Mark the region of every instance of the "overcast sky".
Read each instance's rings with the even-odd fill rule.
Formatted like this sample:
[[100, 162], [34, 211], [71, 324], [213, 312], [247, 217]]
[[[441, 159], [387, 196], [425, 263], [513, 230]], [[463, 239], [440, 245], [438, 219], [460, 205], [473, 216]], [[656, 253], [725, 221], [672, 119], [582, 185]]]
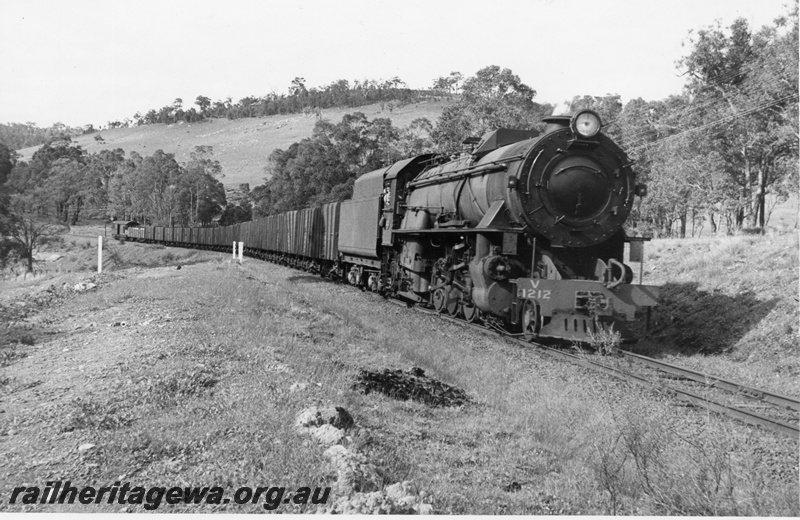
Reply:
[[337, 80], [389, 79], [397, 75], [412, 88], [430, 88], [434, 79], [459, 70], [466, 78], [489, 64], [509, 68], [538, 93], [536, 101], [556, 103], [577, 95], [620, 94], [626, 102], [630, 98], [659, 99], [680, 92], [683, 82], [674, 63], [688, 52], [684, 44], [689, 32], [721, 21], [727, 27], [737, 16], [746, 18], [757, 29], [788, 11], [786, 0], [395, 0], [391, 2], [378, 0], [3, 0], [0, 9], [0, 120], [49, 126], [58, 121], [74, 127], [90, 123], [99, 126], [170, 104], [179, 96], [187, 109], [200, 94], [216, 100], [287, 92], [293, 77], [305, 77], [308, 88], [323, 86]]

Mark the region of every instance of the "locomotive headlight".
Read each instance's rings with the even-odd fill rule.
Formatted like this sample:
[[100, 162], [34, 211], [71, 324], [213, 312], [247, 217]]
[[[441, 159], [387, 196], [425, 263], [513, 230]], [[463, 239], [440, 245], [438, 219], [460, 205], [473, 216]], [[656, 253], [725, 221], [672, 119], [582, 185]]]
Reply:
[[593, 111], [589, 110], [583, 110], [576, 113], [571, 120], [571, 127], [574, 132], [582, 137], [589, 138], [593, 137], [600, 131], [601, 125], [601, 121], [599, 115]]

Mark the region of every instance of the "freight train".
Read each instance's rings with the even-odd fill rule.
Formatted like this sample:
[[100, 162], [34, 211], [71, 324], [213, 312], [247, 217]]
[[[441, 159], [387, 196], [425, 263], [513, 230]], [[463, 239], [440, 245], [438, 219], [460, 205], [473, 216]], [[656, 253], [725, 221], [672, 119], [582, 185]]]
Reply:
[[601, 132], [601, 118], [592, 110], [582, 110], [572, 115], [556, 115], [546, 118], [544, 132], [500, 128], [478, 139], [464, 141], [470, 148], [456, 158], [429, 154], [413, 157], [362, 175], [355, 182], [352, 200], [283, 213], [228, 227], [196, 228], [120, 225], [115, 234], [133, 240], [230, 252], [235, 242], [243, 242], [246, 255], [311, 271], [412, 304], [427, 306], [470, 322], [476, 321], [533, 339], [548, 338], [585, 342], [601, 331], [617, 330], [626, 341], [632, 338], [626, 323], [634, 320], [637, 311], [657, 305], [659, 287], [633, 284], [633, 271], [623, 261], [626, 240], [639, 249], [642, 243], [627, 237], [623, 225], [632, 210], [635, 196], [645, 196], [646, 186], [637, 183], [632, 164], [620, 147]]

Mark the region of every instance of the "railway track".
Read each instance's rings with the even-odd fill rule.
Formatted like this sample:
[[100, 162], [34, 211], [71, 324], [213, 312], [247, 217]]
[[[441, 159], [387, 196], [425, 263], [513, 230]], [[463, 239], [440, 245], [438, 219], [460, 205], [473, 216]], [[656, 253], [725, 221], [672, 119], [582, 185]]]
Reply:
[[[619, 358], [610, 357], [593, 360], [586, 357], [558, 351], [549, 347], [539, 346], [566, 359], [603, 372], [616, 378], [647, 387], [659, 389], [678, 399], [699, 407], [736, 419], [747, 424], [761, 427], [796, 439], [800, 438], [800, 431], [797, 412], [800, 407], [800, 401], [718, 378], [673, 365], [648, 357], [621, 351]], [[664, 383], [665, 374], [670, 383]], [[631, 365], [638, 365], [638, 370]]]
[[[527, 348], [535, 345], [537, 352], [597, 371], [624, 381], [653, 389], [657, 389], [691, 405], [733, 418], [747, 424], [756, 426], [800, 440], [800, 428], [798, 424], [800, 413], [800, 400], [784, 396], [712, 376], [645, 356], [619, 350], [616, 356], [597, 356], [586, 354], [578, 354], [536, 343], [527, 342], [502, 331], [454, 318], [431, 309], [414, 307], [420, 312], [437, 316], [441, 318], [478, 331], [499, 336]], [[399, 305], [405, 304], [392, 300], [388, 300]], [[669, 385], [663, 380], [668, 379]]]
[[706, 374], [649, 357], [623, 351], [619, 352], [626, 362], [636, 364], [656, 373], [657, 377], [671, 379], [673, 391], [682, 399], [702, 405], [719, 412], [736, 418], [749, 424], [756, 425], [797, 438], [800, 434], [798, 427], [798, 417], [800, 413], [800, 401], [792, 398]]

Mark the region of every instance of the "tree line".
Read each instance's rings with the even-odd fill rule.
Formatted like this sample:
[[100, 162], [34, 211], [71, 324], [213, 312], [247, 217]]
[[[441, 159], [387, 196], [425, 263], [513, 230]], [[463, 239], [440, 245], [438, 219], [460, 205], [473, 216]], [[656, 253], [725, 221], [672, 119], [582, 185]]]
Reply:
[[757, 31], [751, 31], [745, 19], [738, 19], [729, 27], [714, 26], [699, 31], [691, 36], [691, 51], [679, 62], [679, 70], [689, 78], [683, 93], [658, 102], [631, 101], [621, 113], [619, 130], [625, 147], [638, 163], [638, 168], [650, 185], [650, 195], [640, 206], [636, 219], [644, 227], [658, 234], [670, 234], [675, 223], [678, 236], [683, 237], [707, 223], [712, 232], [717, 232], [722, 221], [728, 231], [745, 227], [764, 228], [773, 207], [798, 189], [798, 12], [795, 4], [792, 13]]
[[18, 258], [25, 262], [29, 271], [33, 269], [33, 255], [47, 240], [65, 231], [82, 219], [126, 219], [154, 225], [173, 226], [196, 226], [209, 225], [213, 217], [219, 214], [226, 205], [225, 189], [218, 179], [222, 172], [219, 162], [213, 159], [213, 150], [207, 146], [197, 146], [185, 164], [178, 163], [172, 154], [158, 150], [146, 158], [132, 151], [127, 158], [122, 149], [104, 150], [90, 155], [68, 137], [47, 143], [34, 153], [30, 161], [18, 161], [17, 155], [0, 142], [0, 266], [10, 259]]
[[41, 145], [46, 142], [69, 136], [81, 135], [85, 133], [90, 133], [94, 131], [92, 124], [84, 127], [70, 127], [62, 123], [58, 122], [47, 128], [40, 128], [33, 122], [17, 123], [0, 124], [0, 143], [2, 143], [11, 150], [18, 150], [29, 147]]
[[247, 96], [234, 103], [231, 98], [214, 101], [203, 95], [197, 96], [194, 103], [197, 107], [184, 108], [182, 98], [176, 98], [172, 104], [156, 109], [150, 109], [143, 114], [139, 111], [134, 115], [132, 124], [140, 125], [183, 122], [192, 123], [212, 118], [238, 119], [242, 118], [301, 113], [318, 114], [323, 109], [335, 107], [351, 108], [378, 103], [385, 103], [401, 105], [419, 101], [438, 94], [434, 91], [409, 89], [399, 77], [383, 81], [367, 80], [350, 82], [344, 79], [335, 81], [326, 86], [307, 88], [305, 79], [297, 76], [291, 83], [288, 94], [279, 94], [274, 92], [264, 96]]
[[[234, 103], [231, 97], [214, 101], [203, 95], [198, 95], [192, 106], [186, 106], [182, 98], [176, 98], [171, 104], [138, 112], [122, 121], [109, 121], [105, 126], [110, 129], [154, 124], [195, 123], [214, 118], [238, 119], [242, 118], [303, 113], [318, 115], [323, 108], [353, 108], [382, 102], [389, 108], [453, 94], [453, 84], [443, 84], [440, 79], [433, 82], [433, 89], [411, 89], [398, 77], [380, 81], [368, 79], [350, 81], [341, 79], [320, 87], [307, 87], [304, 77], [295, 77], [288, 89], [288, 94], [271, 93], [264, 96], [247, 96]], [[55, 139], [94, 133], [100, 129], [91, 124], [75, 127], [70, 127], [59, 122], [47, 128], [38, 128], [34, 122], [0, 124], [0, 141], [13, 150], [36, 146]]]
[[[401, 159], [425, 153], [456, 154], [461, 151], [464, 138], [471, 135], [480, 135], [499, 126], [530, 127], [541, 125], [540, 120], [552, 110], [552, 105], [540, 105], [534, 102], [535, 91], [526, 85], [511, 70], [489, 65], [464, 82], [459, 95], [443, 112], [435, 125], [426, 118], [418, 118], [405, 128], [396, 128], [388, 117], [369, 120], [360, 112], [345, 115], [338, 124], [324, 120], [316, 121], [312, 136], [292, 145], [287, 150], [277, 149], [270, 155], [265, 169], [268, 179], [265, 184], [255, 187], [250, 195], [255, 218], [290, 210], [350, 199], [355, 179], [362, 174], [391, 164]], [[449, 77], [462, 77], [458, 72]], [[445, 92], [447, 85], [439, 85]]]

